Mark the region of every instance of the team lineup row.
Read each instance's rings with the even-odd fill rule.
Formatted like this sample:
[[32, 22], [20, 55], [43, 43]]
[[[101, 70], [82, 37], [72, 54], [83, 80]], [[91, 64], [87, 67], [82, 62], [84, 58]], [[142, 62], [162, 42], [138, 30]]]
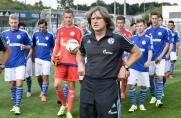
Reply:
[[[80, 118], [120, 118], [120, 100], [125, 100], [125, 93], [127, 85], [129, 85], [129, 92], [132, 105], [128, 111], [133, 112], [137, 110], [136, 95], [136, 86], [140, 86], [140, 101], [139, 108], [141, 111], [145, 111], [144, 100], [147, 92], [147, 88], [150, 88], [150, 92], [152, 97], [150, 103], [155, 103], [156, 108], [163, 106], [161, 99], [163, 94], [164, 86], [166, 80], [165, 77], [173, 78], [174, 63], [177, 61], [178, 51], [179, 34], [174, 30], [175, 26], [173, 21], [168, 21], [168, 27], [162, 25], [163, 19], [160, 14], [153, 12], [150, 17], [151, 21], [151, 25], [148, 27], [143, 19], [137, 19], [135, 23], [131, 25], [133, 31], [131, 32], [124, 28], [125, 20], [124, 16], [117, 16], [115, 25], [106, 9], [103, 7], [98, 6], [93, 8], [88, 12], [87, 21], [82, 21], [80, 27], [80, 28], [73, 24], [74, 12], [70, 9], [65, 9], [63, 13], [64, 18], [60, 28], [57, 31], [55, 42], [53, 34], [49, 33], [47, 27], [47, 22], [42, 18], [38, 23], [39, 31], [33, 33], [32, 39], [24, 29], [26, 25], [19, 23], [17, 15], [11, 14], [9, 20], [10, 29], [2, 32], [1, 36], [2, 38], [0, 43], [3, 54], [0, 67], [0, 72], [4, 69], [5, 72], [4, 79], [10, 83], [10, 87], [13, 103], [11, 111], [17, 115], [21, 114], [20, 110], [20, 106], [23, 93], [23, 80], [26, 79], [28, 88], [27, 97], [31, 96], [32, 57], [34, 57], [35, 67], [35, 76], [36, 76], [41, 90], [40, 95], [40, 99], [43, 103], [47, 101], [47, 92], [49, 84], [48, 77], [49, 79], [51, 63], [53, 63], [55, 71], [54, 76], [54, 87], [57, 95], [61, 103], [60, 108], [57, 114], [59, 116], [66, 115], [67, 118], [73, 118], [71, 113], [76, 93], [75, 88], [75, 82], [79, 80], [81, 84], [80, 99]], [[86, 29], [88, 21], [89, 30]], [[65, 86], [61, 86], [63, 82]]]

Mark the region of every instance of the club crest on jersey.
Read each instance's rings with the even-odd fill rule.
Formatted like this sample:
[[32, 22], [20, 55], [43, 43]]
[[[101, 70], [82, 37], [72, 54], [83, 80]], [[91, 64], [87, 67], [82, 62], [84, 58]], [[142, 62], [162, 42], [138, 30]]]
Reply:
[[146, 41], [144, 39], [142, 42], [142, 45], [145, 45], [146, 43]]
[[75, 35], [75, 32], [71, 31], [73, 32], [70, 32], [70, 35], [73, 36]]
[[162, 34], [162, 32], [158, 32], [158, 35], [161, 36]]
[[17, 39], [21, 39], [21, 35], [17, 35]]
[[108, 40], [108, 44], [112, 45], [113, 43], [114, 45], [115, 39], [113, 38], [109, 38]]
[[50, 38], [47, 36], [44, 38], [47, 40]]

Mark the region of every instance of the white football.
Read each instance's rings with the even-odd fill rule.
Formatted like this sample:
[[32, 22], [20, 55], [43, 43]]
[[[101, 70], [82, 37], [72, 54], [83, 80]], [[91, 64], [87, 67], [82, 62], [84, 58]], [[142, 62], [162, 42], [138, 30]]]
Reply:
[[74, 39], [71, 39], [67, 41], [66, 45], [66, 49], [71, 53], [77, 48], [79, 48], [79, 46], [80, 46], [78, 41]]

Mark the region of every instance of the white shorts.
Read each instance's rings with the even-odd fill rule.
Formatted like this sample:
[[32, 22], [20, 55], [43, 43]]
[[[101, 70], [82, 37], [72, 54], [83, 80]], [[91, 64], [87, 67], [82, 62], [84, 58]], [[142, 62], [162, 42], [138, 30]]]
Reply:
[[148, 72], [142, 72], [132, 69], [130, 69], [130, 76], [128, 78], [128, 84], [131, 85], [136, 85], [137, 83], [137, 86], [141, 86], [150, 87], [149, 74]]
[[172, 61], [177, 60], [176, 52], [171, 52], [170, 55], [170, 60]]
[[27, 61], [26, 66], [26, 72], [25, 77], [27, 78], [32, 76], [32, 59], [30, 57]]
[[171, 64], [170, 60], [166, 60], [165, 63], [165, 73], [170, 71]]
[[155, 61], [152, 61], [150, 66], [149, 69], [149, 74], [152, 75], [156, 74], [158, 76], [164, 76], [165, 70], [165, 59], [163, 59], [157, 64], [155, 64]]
[[51, 63], [50, 61], [46, 61], [38, 58], [35, 58], [35, 76], [48, 75], [50, 75], [50, 71]]
[[17, 66], [19, 67], [9, 68], [5, 68], [4, 80], [6, 81], [10, 81], [23, 80], [25, 79], [25, 66]]

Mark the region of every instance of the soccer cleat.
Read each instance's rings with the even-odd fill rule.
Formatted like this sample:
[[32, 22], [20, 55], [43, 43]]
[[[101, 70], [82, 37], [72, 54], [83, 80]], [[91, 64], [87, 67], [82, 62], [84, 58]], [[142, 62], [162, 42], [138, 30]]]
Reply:
[[47, 100], [46, 96], [42, 96], [41, 99], [42, 102], [46, 102]]
[[154, 97], [152, 97], [149, 103], [152, 104], [154, 104], [156, 102], [156, 98]]
[[137, 110], [137, 106], [136, 105], [132, 105], [130, 109], [127, 111], [131, 113], [132, 112], [133, 112]]
[[19, 107], [15, 107], [15, 112], [14, 110], [15, 115], [20, 115], [21, 114], [20, 109]]
[[72, 112], [67, 112], [66, 114], [66, 118], [73, 118], [72, 114], [70, 113]]
[[27, 92], [26, 97], [30, 97], [31, 96], [31, 92]]
[[162, 104], [161, 100], [157, 100], [155, 106], [159, 108], [163, 106], [163, 102]]
[[142, 103], [139, 107], [140, 110], [142, 111], [146, 111], [146, 110], [143, 104]]
[[10, 112], [14, 112], [15, 110], [15, 106], [13, 106], [13, 107], [10, 111]]
[[66, 106], [61, 105], [61, 106], [57, 114], [57, 116], [61, 116], [65, 114], [65, 112]]

